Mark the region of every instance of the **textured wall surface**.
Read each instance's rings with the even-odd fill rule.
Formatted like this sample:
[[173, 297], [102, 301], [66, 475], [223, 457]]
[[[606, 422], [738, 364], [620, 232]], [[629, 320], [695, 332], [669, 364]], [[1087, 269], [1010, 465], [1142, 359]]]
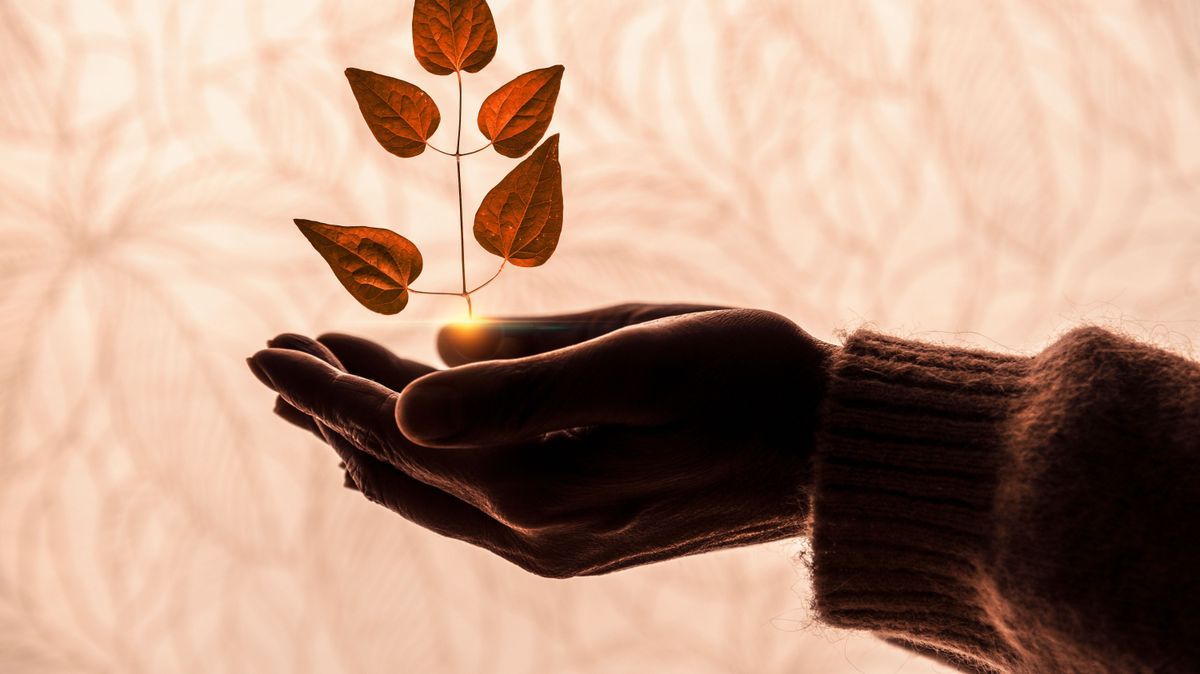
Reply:
[[[453, 81], [420, 70], [408, 39], [411, 1], [0, 0], [0, 670], [7, 672], [929, 672], [937, 668], [871, 638], [812, 625], [798, 543], [738, 550], [568, 582], [535, 578], [488, 554], [426, 532], [342, 489], [333, 453], [270, 415], [270, 399], [242, 361], [278, 331], [352, 331], [378, 338], [410, 357], [432, 359], [434, 326], [463, 312], [455, 299], [416, 296], [401, 318], [376, 317], [352, 302], [290, 222], [293, 217], [392, 227], [412, 238], [426, 254], [425, 288], [453, 287], [458, 272], [452, 161], [431, 152], [404, 162], [380, 150], [363, 124], [341, 72], [350, 64], [415, 81], [437, 98], [446, 118], [434, 141], [452, 147]], [[774, 308], [824, 339], [865, 323], [897, 334], [1030, 353], [1082, 320], [1102, 323], [1191, 355], [1200, 326], [1200, 3], [1051, 0], [890, 2], [769, 0], [494, 0], [501, 45], [493, 65], [466, 80], [468, 121], [484, 95], [517, 73], [561, 61], [567, 70], [553, 128], [561, 132], [567, 215], [561, 247], [545, 268], [509, 272], [476, 298], [484, 314], [567, 310], [626, 300], [692, 300]], [[469, 210], [512, 163], [487, 152], [464, 163]], [[487, 278], [493, 263], [472, 246], [471, 279]]]

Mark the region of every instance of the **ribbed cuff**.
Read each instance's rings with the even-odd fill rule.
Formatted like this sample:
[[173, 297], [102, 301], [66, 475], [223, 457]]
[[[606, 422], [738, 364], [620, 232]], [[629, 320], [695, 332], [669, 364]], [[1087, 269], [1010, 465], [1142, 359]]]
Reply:
[[921, 343], [860, 330], [849, 337], [832, 364], [830, 384], [822, 406], [814, 460], [812, 558], [816, 612], [824, 621], [835, 626], [872, 631], [972, 669], [985, 670], [1010, 660], [987, 616], [980, 586], [981, 568], [993, 539], [992, 503], [1003, 454], [1001, 442], [1005, 421], [1024, 390], [1029, 358]]

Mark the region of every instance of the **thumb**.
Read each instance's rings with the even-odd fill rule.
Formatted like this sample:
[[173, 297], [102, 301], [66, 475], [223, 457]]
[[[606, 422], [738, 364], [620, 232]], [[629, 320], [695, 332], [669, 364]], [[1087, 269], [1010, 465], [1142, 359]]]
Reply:
[[470, 323], [450, 324], [439, 331], [437, 344], [440, 355], [448, 365], [455, 366], [490, 359], [511, 359], [543, 353], [580, 343], [629, 326], [665, 317], [726, 308], [717, 306], [690, 304], [653, 304], [629, 303], [584, 312], [536, 317], [504, 317]]
[[427, 446], [462, 447], [495, 445], [536, 438], [548, 432], [598, 424], [655, 425], [678, 417], [698, 394], [698, 387], [686, 385], [692, 377], [685, 357], [676, 357], [678, 345], [671, 349], [647, 326], [638, 326], [620, 330], [579, 345], [522, 358], [486, 361], [431, 373], [415, 380], [402, 391], [395, 410], [400, 430], [414, 442]]

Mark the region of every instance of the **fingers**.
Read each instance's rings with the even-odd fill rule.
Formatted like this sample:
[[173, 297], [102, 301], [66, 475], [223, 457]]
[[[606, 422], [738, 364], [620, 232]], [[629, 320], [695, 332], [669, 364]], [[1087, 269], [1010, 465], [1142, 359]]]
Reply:
[[401, 358], [385, 347], [370, 340], [350, 335], [335, 333], [328, 333], [318, 337], [317, 341], [340, 360], [345, 370], [353, 374], [373, 380], [389, 388], [397, 391], [401, 390], [416, 378], [435, 370], [426, 364]]
[[[300, 335], [284, 333], [266, 343], [271, 347], [292, 349], [313, 355], [335, 367], [364, 378], [370, 379], [394, 390], [401, 390], [414, 379], [433, 370], [430, 366], [418, 362], [400, 358], [386, 348], [372, 341], [355, 336], [333, 333], [323, 335], [316, 340]], [[293, 407], [281, 398], [277, 398], [275, 413], [298, 427], [313, 430], [304, 420], [312, 418]]]
[[[295, 350], [312, 355], [337, 368], [377, 382], [386, 387], [400, 389], [417, 377], [430, 372], [433, 368], [421, 363], [400, 358], [384, 347], [372, 341], [350, 335], [328, 334], [314, 340], [306, 336], [289, 333], [284, 333], [267, 342], [269, 347]], [[286, 421], [311, 432], [319, 439], [331, 445], [343, 459], [339, 467], [345, 469], [343, 485], [347, 488], [362, 491], [359, 480], [363, 479], [364, 471], [380, 475], [397, 469], [352, 446], [346, 438], [294, 406], [281, 395], [276, 397], [274, 412]], [[399, 477], [374, 477], [374, 483], [396, 482]], [[424, 484], [405, 475], [406, 479], [425, 487]], [[358, 466], [357, 470], [351, 470], [351, 465]]]
[[269, 348], [258, 352], [248, 361], [256, 376], [299, 411], [315, 418], [359, 445], [386, 446], [399, 437], [393, 417], [396, 392], [373, 381], [340, 371], [315, 356], [289, 349]]
[[586, 341], [624, 327], [664, 317], [725, 308], [711, 305], [677, 304], [638, 304], [630, 303], [580, 313], [535, 317], [512, 317], [492, 319], [475, 323], [452, 324], [441, 329], [437, 339], [439, 354], [448, 365], [455, 366], [482, 360], [517, 358], [546, 352]]
[[[293, 333], [283, 333], [267, 341], [267, 347], [290, 349], [310, 354], [328, 363], [332, 366], [342, 370], [346, 369], [338, 357], [325, 346], [306, 336]], [[308, 415], [298, 410], [281, 397], [277, 395], [273, 412], [290, 423], [304, 429], [313, 431], [319, 439], [325, 440], [317, 427], [317, 423]], [[262, 382], [269, 386], [269, 382]]]
[[[337, 357], [325, 346], [306, 336], [293, 333], [283, 333], [268, 341], [267, 346], [273, 348], [282, 348], [291, 349], [311, 354], [340, 369], [346, 369]], [[320, 423], [307, 414], [294, 407], [283, 398], [277, 395], [273, 409], [274, 413], [295, 426], [308, 430], [323, 442], [328, 442]], [[343, 487], [358, 491], [358, 486], [342, 460], [338, 466], [343, 472]]]
[[324, 437], [321, 432], [316, 421], [310, 416], [294, 407], [280, 396], [276, 396], [275, 404], [273, 411], [276, 415], [295, 426], [313, 433], [319, 439], [324, 441]]
[[508, 547], [512, 540], [511, 532], [502, 524], [473, 506], [448, 493], [420, 481], [360, 450], [346, 438], [331, 430], [326, 430], [326, 440], [346, 463], [348, 479], [356, 486], [369, 500], [384, 506], [417, 524], [442, 535], [462, 540], [497, 552]]
[[[470, 473], [469, 457], [433, 452], [413, 444], [399, 431], [395, 419], [396, 392], [372, 380], [337, 370], [315, 357], [298, 351], [271, 348], [257, 352], [249, 361], [256, 376], [279, 394], [285, 404], [295, 409], [295, 413], [284, 411], [279, 414], [298, 423], [300, 414], [310, 416], [327, 443], [331, 433], [342, 436], [361, 450], [427, 484], [446, 486]], [[409, 381], [427, 366], [397, 359], [411, 367], [409, 374], [402, 377], [398, 370], [392, 370], [389, 376], [395, 381]]]
[[[395, 394], [384, 385], [338, 372], [326, 363], [331, 362], [385, 382], [403, 386], [416, 377], [432, 370], [428, 366], [398, 358], [374, 342], [344, 335], [325, 335], [320, 343], [298, 335], [282, 335], [268, 342], [271, 347], [247, 360], [257, 377], [280, 394], [274, 411], [283, 418], [318, 435], [337, 452], [345, 469], [344, 487], [360, 491], [371, 500], [432, 531], [482, 547], [510, 559], [521, 559], [520, 544], [511, 529], [475, 506], [435, 486], [430, 485], [361, 448], [363, 443], [340, 430], [369, 433], [377, 423], [395, 429], [394, 415], [389, 411], [381, 415], [375, 411]], [[408, 444], [397, 431], [397, 442]]]
[[418, 444], [434, 447], [488, 446], [535, 438], [551, 431], [600, 424], [652, 425], [678, 418], [704, 390], [690, 382], [698, 381], [696, 371], [717, 366], [704, 360], [703, 352], [714, 345], [687, 339], [688, 335], [659, 325], [629, 327], [575, 346], [524, 358], [475, 363], [427, 374], [405, 388], [395, 411], [402, 432]]
[[271, 348], [289, 349], [309, 354], [322, 360], [334, 367], [341, 370], [347, 369], [337, 356], [324, 345], [306, 336], [293, 333], [283, 333], [267, 341], [267, 346]]

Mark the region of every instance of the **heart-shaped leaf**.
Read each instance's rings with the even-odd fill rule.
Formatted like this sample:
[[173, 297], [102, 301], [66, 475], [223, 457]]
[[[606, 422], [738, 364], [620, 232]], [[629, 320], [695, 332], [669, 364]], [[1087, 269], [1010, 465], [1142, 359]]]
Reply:
[[440, 114], [432, 98], [419, 87], [404, 81], [369, 71], [349, 67], [345, 72], [363, 117], [378, 142], [388, 151], [398, 156], [407, 158], [417, 156], [425, 150], [427, 140], [439, 126]]
[[496, 151], [505, 156], [515, 158], [521, 157], [536, 145], [547, 129], [551, 121], [564, 70], [562, 64], [522, 74], [504, 85], [487, 97], [481, 106], [478, 116], [478, 126], [483, 135], [491, 141]]
[[338, 279], [351, 295], [367, 308], [382, 314], [396, 314], [406, 306], [408, 299], [408, 285], [421, 274], [423, 262], [421, 254], [413, 243], [390, 230], [365, 226], [351, 227], [338, 226], [296, 218], [295, 223], [303, 234], [327, 262]]
[[495, 24], [486, 0], [416, 0], [413, 15], [413, 39], [416, 58], [427, 71], [440, 75], [449, 75], [461, 70], [472, 73], [477, 72], [487, 65], [495, 55], [498, 39]]
[[560, 165], [558, 159], [558, 147], [559, 135], [555, 134], [548, 138], [543, 144], [502, 179], [485, 197], [476, 215], [473, 230], [476, 239], [483, 248], [517, 266], [532, 267], [544, 264], [554, 251], [561, 233], [563, 214], [563, 201]]

